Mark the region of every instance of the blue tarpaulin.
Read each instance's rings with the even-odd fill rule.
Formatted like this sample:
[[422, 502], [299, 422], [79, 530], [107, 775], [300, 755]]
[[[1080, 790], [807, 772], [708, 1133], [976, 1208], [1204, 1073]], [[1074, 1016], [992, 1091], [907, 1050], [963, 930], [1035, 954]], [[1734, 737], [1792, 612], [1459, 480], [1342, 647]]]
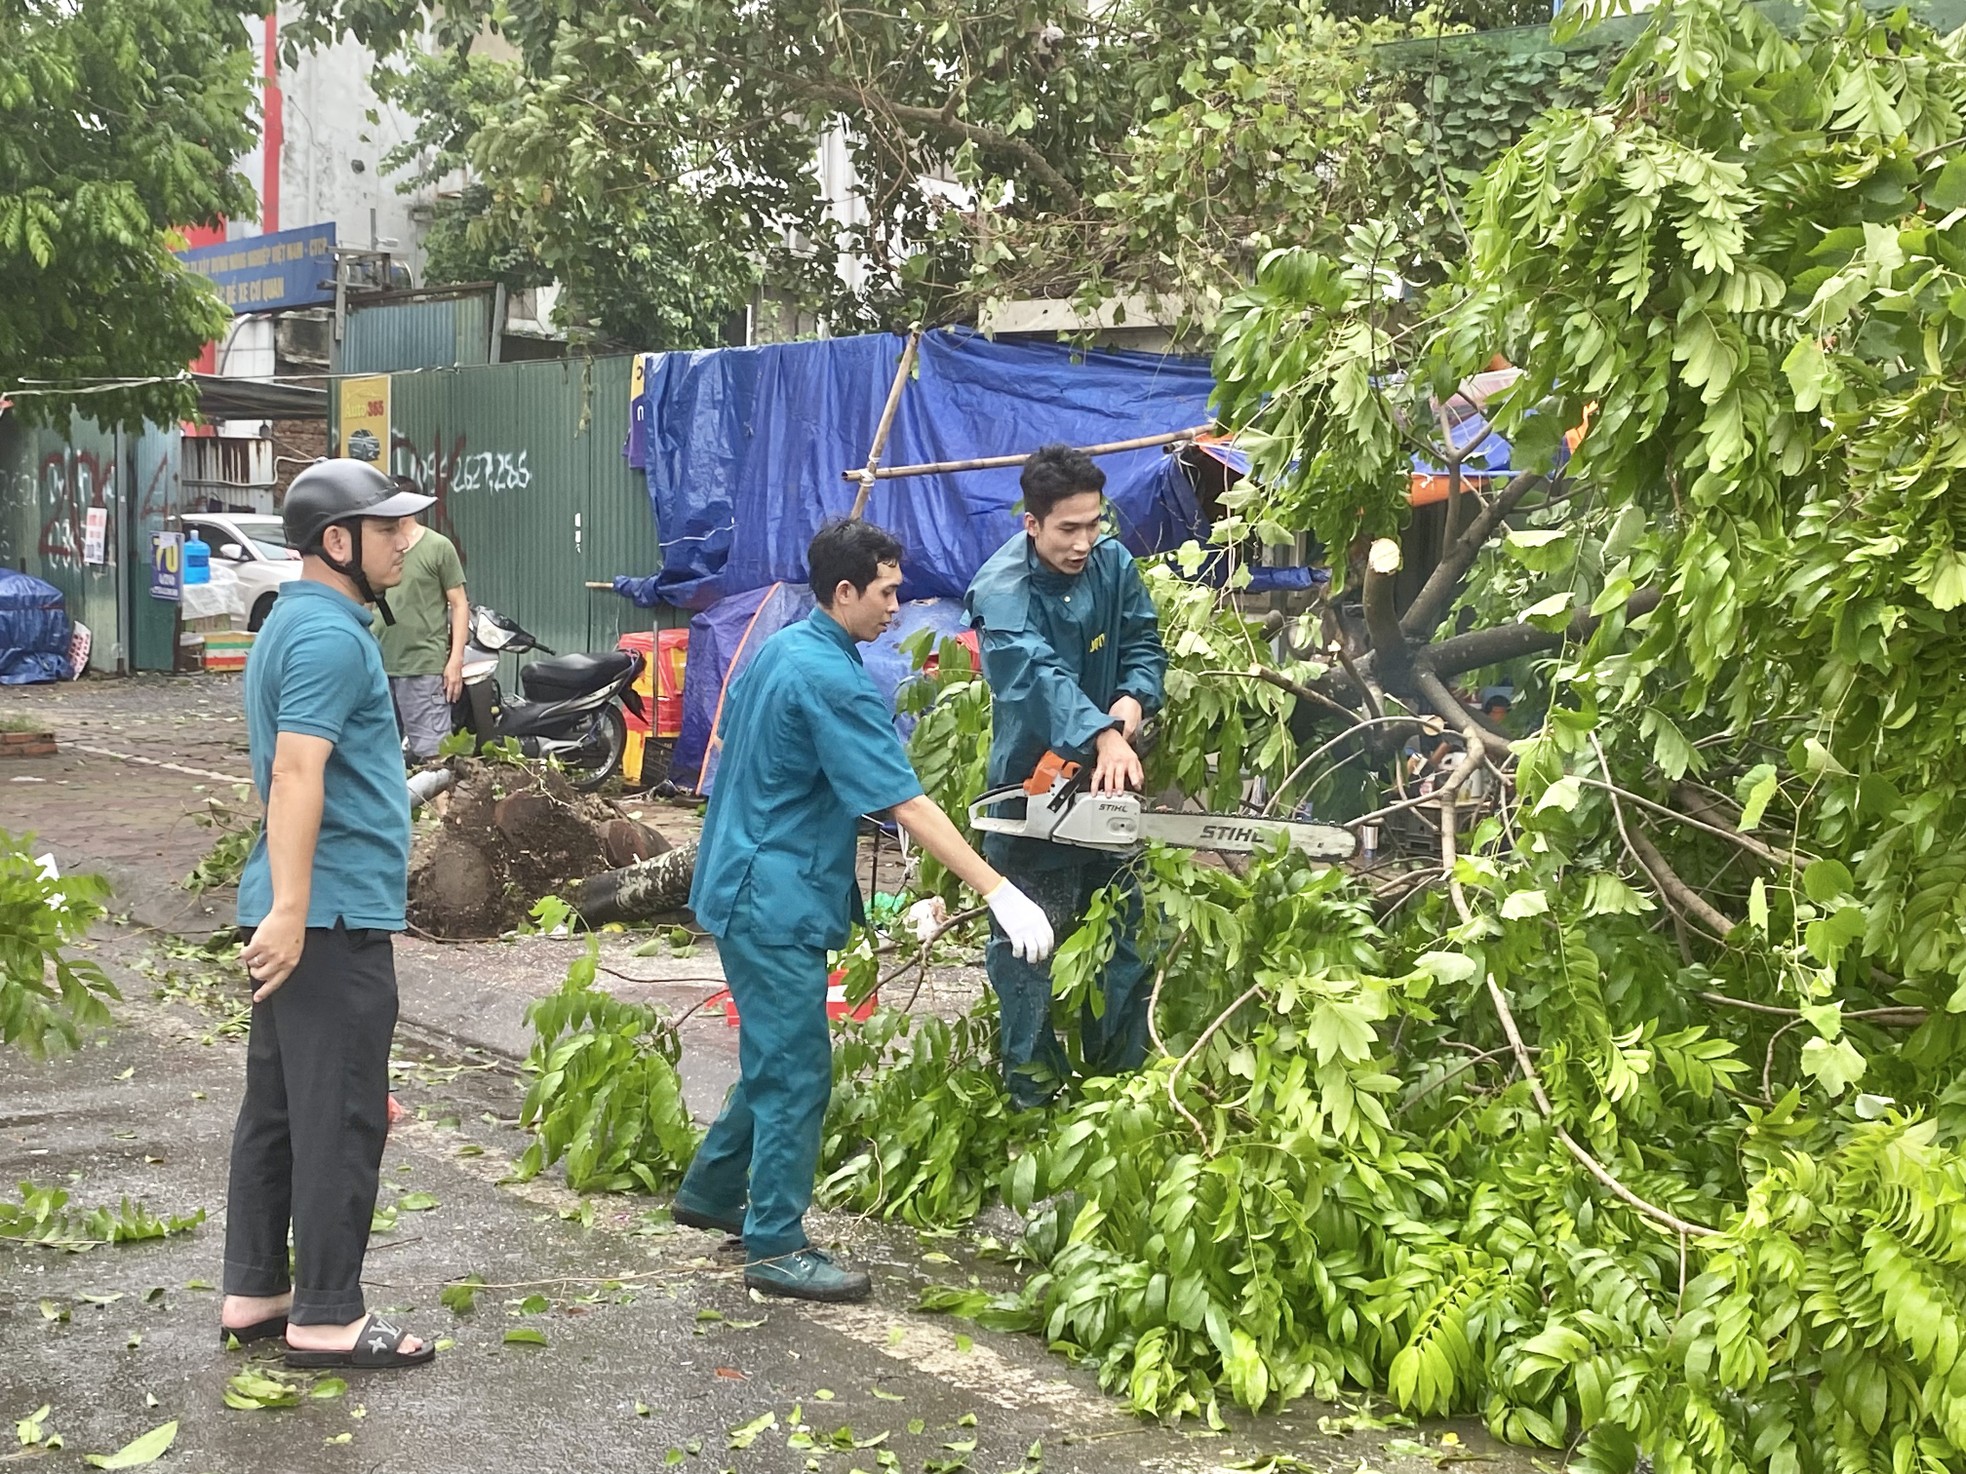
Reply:
[[[715, 772], [719, 716], [729, 685], [765, 638], [811, 610], [804, 551], [821, 524], [849, 512], [857, 489], [840, 472], [863, 465], [906, 340], [895, 334], [646, 356], [625, 453], [645, 474], [664, 559], [650, 576], [616, 578], [614, 588], [643, 607], [665, 604], [699, 611], [692, 622], [682, 730], [670, 765], [676, 781], [707, 793]], [[1210, 424], [1211, 373], [1206, 359], [1072, 349], [1055, 343], [994, 342], [964, 328], [924, 334], [915, 378], [905, 386], [882, 461], [891, 466], [1025, 453], [1048, 441], [1091, 446]], [[877, 481], [865, 515], [899, 535], [906, 549], [902, 618], [883, 640], [863, 651], [870, 672], [890, 700], [909, 670], [897, 643], [926, 623], [947, 634], [960, 628], [960, 598], [978, 567], [1018, 528], [1019, 467]], [[1187, 471], [1163, 446], [1101, 457], [1118, 534], [1141, 556], [1208, 541], [1209, 529]], [[1308, 587], [1310, 569], [1256, 570], [1254, 589]], [[1227, 562], [1218, 551], [1198, 575], [1219, 583]]]
[[[778, 583], [727, 598], [691, 619], [688, 676], [684, 684], [682, 726], [670, 763], [671, 782], [707, 794], [714, 781], [728, 691], [764, 642], [779, 630], [809, 615], [815, 602], [806, 583]], [[891, 706], [900, 687], [912, 674], [912, 664], [900, 645], [923, 628], [933, 629], [938, 636], [954, 636], [963, 628], [960, 599], [932, 599], [904, 603], [893, 626], [877, 642], [859, 647], [869, 675]], [[898, 730], [912, 724], [905, 719], [897, 719]]]
[[[895, 334], [661, 355], [648, 358], [629, 447], [641, 449], [664, 563], [652, 577], [616, 580], [617, 591], [648, 607], [660, 602], [699, 610], [728, 595], [805, 578], [804, 549], [821, 524], [850, 510], [856, 488], [840, 472], [864, 463], [905, 341]], [[960, 328], [924, 334], [915, 379], [905, 387], [883, 460], [898, 465], [1027, 452], [1043, 442], [1109, 443], [1208, 423], [1212, 377], [1206, 359], [1107, 351], [1081, 352], [1059, 344], [995, 342]], [[867, 516], [898, 534], [909, 551], [903, 598], [960, 597], [977, 568], [1014, 531], [1019, 471], [1016, 467], [881, 481], [873, 492]], [[1159, 504], [1172, 457], [1158, 447], [1101, 458], [1122, 530], [1150, 524], [1163, 530], [1137, 551], [1162, 550], [1198, 535], [1193, 523], [1174, 536]]]
[[[1461, 472], [1464, 480], [1485, 483], [1507, 482], [1522, 468], [1514, 465], [1514, 450], [1509, 441], [1494, 429], [1489, 414], [1491, 400], [1514, 386], [1522, 371], [1509, 366], [1469, 377], [1439, 409], [1445, 412], [1450, 448], [1462, 454]], [[1449, 493], [1449, 469], [1418, 452], [1412, 456], [1411, 502], [1418, 507], [1445, 500]], [[1551, 469], [1561, 469], [1568, 461], [1582, 432], [1579, 428], [1557, 445]]]
[[58, 681], [70, 675], [71, 625], [62, 593], [53, 586], [27, 574], [0, 568], [0, 684], [23, 684]]

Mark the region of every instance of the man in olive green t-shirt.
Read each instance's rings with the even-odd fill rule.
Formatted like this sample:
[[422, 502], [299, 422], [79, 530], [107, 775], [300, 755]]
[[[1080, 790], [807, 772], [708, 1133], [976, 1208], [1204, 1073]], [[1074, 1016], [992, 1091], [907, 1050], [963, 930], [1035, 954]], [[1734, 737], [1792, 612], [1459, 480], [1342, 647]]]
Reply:
[[[412, 760], [422, 761], [435, 756], [441, 743], [452, 731], [451, 705], [463, 691], [462, 661], [469, 630], [469, 607], [461, 559], [451, 540], [418, 522], [404, 557], [401, 583], [388, 594], [393, 626], [376, 616], [373, 627], [379, 641], [397, 719]], [[398, 477], [398, 484], [415, 491], [411, 478]]]

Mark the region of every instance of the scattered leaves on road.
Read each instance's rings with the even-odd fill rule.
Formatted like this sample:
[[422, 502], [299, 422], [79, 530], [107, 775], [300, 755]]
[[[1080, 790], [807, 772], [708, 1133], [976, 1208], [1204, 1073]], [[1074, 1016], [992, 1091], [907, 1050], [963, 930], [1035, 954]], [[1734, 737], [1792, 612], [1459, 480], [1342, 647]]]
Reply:
[[59, 1435], [48, 1431], [46, 1424], [52, 1412], [51, 1405], [46, 1404], [14, 1423], [19, 1443], [24, 1447], [32, 1447], [50, 1451], [59, 1449], [64, 1445]]
[[153, 1463], [168, 1450], [175, 1438], [180, 1424], [174, 1420], [154, 1429], [128, 1444], [113, 1454], [84, 1454], [84, 1462], [96, 1468], [116, 1470], [140, 1467]]
[[472, 1312], [475, 1308], [475, 1298], [484, 1285], [483, 1276], [473, 1273], [461, 1281], [446, 1286], [440, 1293], [440, 1302], [444, 1307], [461, 1316]]
[[224, 1393], [224, 1401], [227, 1407], [237, 1410], [262, 1410], [297, 1406], [301, 1399], [302, 1385], [297, 1379], [248, 1369], [237, 1374], [228, 1381]]

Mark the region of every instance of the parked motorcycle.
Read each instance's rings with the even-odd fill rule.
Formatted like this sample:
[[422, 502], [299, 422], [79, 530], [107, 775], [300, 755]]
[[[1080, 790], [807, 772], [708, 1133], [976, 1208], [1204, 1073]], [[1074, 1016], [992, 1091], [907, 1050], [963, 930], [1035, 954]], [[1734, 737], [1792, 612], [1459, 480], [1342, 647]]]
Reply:
[[[642, 666], [638, 656], [623, 651], [559, 655], [509, 618], [486, 606], [474, 607], [463, 666], [464, 690], [453, 707], [453, 728], [474, 734], [480, 743], [515, 738], [526, 757], [556, 759], [575, 788], [585, 791], [597, 789], [619, 769], [627, 740], [623, 706], [641, 716], [643, 702], [633, 686]], [[506, 698], [496, 677], [500, 655], [539, 651], [553, 658], [535, 661], [520, 669], [521, 697]]]

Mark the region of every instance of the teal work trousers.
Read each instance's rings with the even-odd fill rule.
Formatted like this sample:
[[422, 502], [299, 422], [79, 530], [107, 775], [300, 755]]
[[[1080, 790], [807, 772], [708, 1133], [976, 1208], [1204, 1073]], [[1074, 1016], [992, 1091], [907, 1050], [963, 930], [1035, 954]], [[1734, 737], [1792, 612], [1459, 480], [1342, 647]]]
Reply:
[[[1043, 909], [1060, 945], [1081, 925], [1095, 892], [1117, 880], [1125, 884], [1125, 898], [1113, 955], [1100, 982], [1104, 1010], [1097, 1016], [1088, 1003], [1080, 1019], [1080, 1050], [1088, 1075], [1130, 1074], [1144, 1063], [1149, 1035], [1147, 1014], [1151, 996], [1146, 966], [1137, 949], [1142, 904], [1139, 885], [1128, 876], [1129, 859], [1091, 852], [1035, 867], [1023, 862], [1024, 854], [1011, 847], [986, 846], [985, 852], [997, 869]], [[1044, 1103], [1073, 1075], [1072, 1064], [1055, 1031], [1052, 1018], [1053, 990], [1050, 960], [1035, 965], [1018, 959], [994, 917], [986, 953], [987, 976], [1000, 1002], [1000, 1048], [1006, 1088], [1015, 1109], [1029, 1109]]]
[[718, 942], [724, 973], [740, 1017], [740, 1079], [697, 1152], [677, 1195], [700, 1210], [733, 1213], [749, 1199], [743, 1235], [749, 1261], [774, 1259], [809, 1247], [802, 1218], [812, 1199], [832, 1081], [830, 1033], [825, 1004], [827, 988], [826, 951], [819, 947], [776, 944], [734, 924]]

